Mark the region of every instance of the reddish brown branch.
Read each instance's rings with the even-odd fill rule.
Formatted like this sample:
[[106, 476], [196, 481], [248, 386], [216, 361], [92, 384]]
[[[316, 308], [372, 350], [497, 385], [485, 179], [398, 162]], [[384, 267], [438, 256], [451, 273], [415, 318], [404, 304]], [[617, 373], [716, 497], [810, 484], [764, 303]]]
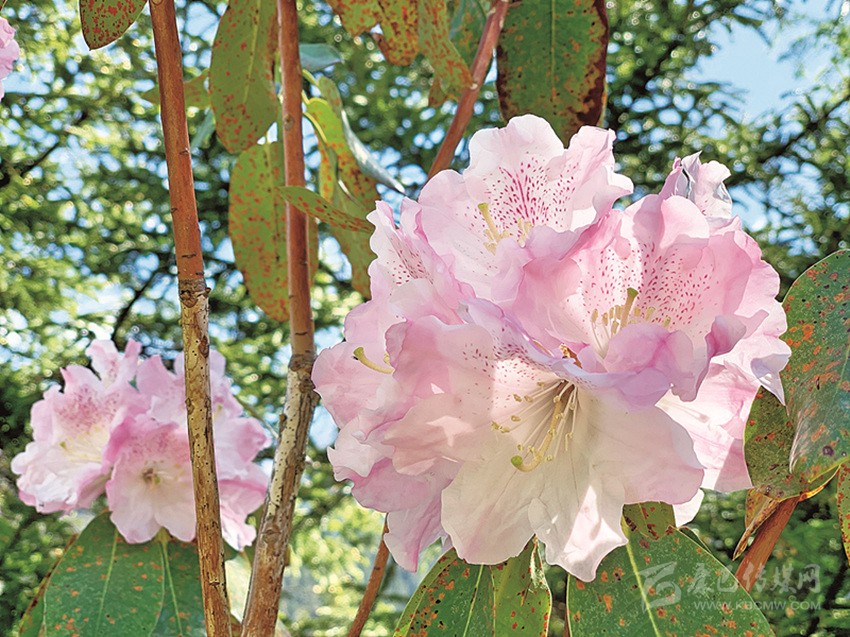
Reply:
[[[280, 423], [280, 438], [275, 454], [272, 478], [258, 537], [242, 631], [244, 637], [272, 635], [278, 611], [287, 546], [290, 538], [297, 492], [304, 469], [308, 432], [317, 399], [311, 378], [314, 355], [314, 328], [310, 301], [311, 283], [307, 243], [308, 219], [303, 213], [287, 204], [287, 244], [292, 356], [290, 360], [285, 408]], [[302, 72], [299, 53], [298, 17], [295, 0], [277, 0], [283, 100], [281, 128], [284, 148], [286, 185], [305, 185], [302, 127], [301, 96]]]
[[384, 539], [388, 529], [385, 521], [380, 543], [369, 579], [354, 620], [348, 633], [348, 637], [359, 637], [365, 625], [380, 590], [389, 557], [389, 551]]
[[455, 114], [428, 175], [428, 180], [439, 172], [449, 167], [457, 147], [465, 132], [472, 115], [474, 106], [487, 73], [492, 61], [494, 51], [503, 27], [506, 13], [511, 0], [494, 0], [489, 12], [474, 60], [471, 67], [472, 83], [463, 93], [459, 100]]
[[161, 113], [175, 245], [184, 347], [186, 399], [197, 524], [197, 534], [202, 590], [207, 634], [214, 637], [230, 636], [230, 611], [226, 588], [219, 497], [216, 475], [209, 388], [208, 293], [204, 277], [204, 268], [192, 171], [183, 87], [182, 53], [179, 41], [173, 0], [153, 0], [150, 4], [161, 101]]
[[754, 540], [745, 554], [736, 572], [736, 577], [746, 591], [750, 591], [760, 575], [776, 544], [782, 531], [787, 524], [796, 506], [802, 497], [800, 496], [783, 501], [757, 532]]

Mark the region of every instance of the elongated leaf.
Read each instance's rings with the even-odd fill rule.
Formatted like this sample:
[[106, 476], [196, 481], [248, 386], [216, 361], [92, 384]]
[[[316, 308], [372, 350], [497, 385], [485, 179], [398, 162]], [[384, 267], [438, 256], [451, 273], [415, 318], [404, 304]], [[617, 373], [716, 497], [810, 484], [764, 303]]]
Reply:
[[449, 37], [448, 11], [445, 0], [329, 0], [329, 4], [339, 16], [346, 29], [353, 35], [359, 35], [380, 24], [380, 32], [371, 33], [390, 64], [409, 65], [420, 51], [430, 62], [444, 89], [452, 96], [457, 95], [471, 83], [471, 72]]
[[[188, 80], [184, 81], [184, 99], [186, 107], [205, 108], [209, 108], [210, 104], [210, 99], [206, 84], [209, 72], [205, 70], [195, 77]], [[160, 96], [158, 86], [154, 86], [153, 88], [141, 93], [141, 97], [153, 104], [160, 104]]]
[[373, 178], [378, 182], [400, 192], [404, 192], [404, 187], [380, 162], [354, 132], [350, 125], [347, 115], [343, 107], [342, 99], [336, 84], [327, 77], [319, 77], [316, 83], [322, 95], [329, 103], [342, 125], [342, 129], [348, 148], [355, 159], [361, 171], [366, 175]]
[[[306, 114], [313, 124], [318, 137], [321, 160], [319, 175], [319, 190], [321, 196], [352, 217], [363, 219], [373, 209], [378, 196], [375, 180], [363, 173], [347, 144], [342, 124], [330, 104], [325, 99], [313, 98], [307, 102]], [[369, 234], [331, 226], [330, 228], [352, 266], [352, 286], [367, 299], [370, 293], [368, 266], [375, 257], [369, 245]]]
[[503, 563], [490, 568], [494, 584], [495, 630], [495, 637], [517, 635], [546, 637], [551, 613], [552, 601], [551, 592], [546, 581], [543, 565], [539, 552], [537, 540], [533, 538], [520, 555]]
[[398, 637], [412, 635], [423, 637], [430, 635], [451, 635], [459, 637], [490, 637], [494, 636], [495, 620], [492, 575], [488, 566], [470, 565], [457, 557], [453, 549], [441, 558], [417, 590], [402, 614], [402, 618], [394, 633]]
[[243, 275], [246, 287], [253, 301], [270, 317], [279, 321], [288, 321], [288, 271], [286, 255], [286, 213], [283, 198], [278, 189], [284, 182], [283, 149], [280, 142], [251, 147], [239, 155], [231, 173], [229, 197], [229, 230], [237, 266]]
[[127, 30], [135, 22], [145, 5], [145, 0], [80, 0], [80, 14], [83, 36], [86, 43], [92, 50], [108, 45], [123, 35]]
[[850, 562], [850, 465], [844, 464], [838, 469], [837, 488], [837, 510], [845, 554]]
[[666, 534], [676, 527], [675, 518], [672, 506], [668, 504], [659, 502], [647, 502], [645, 503], [626, 505], [623, 512], [627, 526], [632, 530], [652, 539], [658, 539]]
[[181, 542], [167, 537], [162, 531], [158, 543], [163, 556], [165, 593], [163, 607], [157, 623], [152, 633], [152, 637], [167, 637], [197, 635], [205, 634], [204, 612], [200, 579], [199, 559], [197, 548], [194, 544]]
[[765, 618], [731, 573], [705, 550], [682, 533], [678, 531], [653, 541], [632, 533], [628, 544], [615, 550], [604, 559], [593, 582], [585, 583], [571, 577], [568, 586], [568, 613], [572, 637], [596, 637], [600, 635], [621, 635], [629, 637], [695, 636], [710, 635], [714, 637], [765, 637], [773, 634]]
[[51, 573], [46, 576], [39, 585], [34, 596], [19, 623], [18, 628], [18, 637], [39, 637], [46, 632], [44, 621], [44, 598], [47, 587], [49, 583]]
[[[232, 169], [229, 196], [229, 231], [237, 266], [243, 275], [246, 287], [253, 301], [270, 317], [279, 321], [288, 321], [288, 272], [286, 252], [286, 205], [281, 191], [284, 181], [283, 148], [281, 142], [252, 146], [240, 154]], [[308, 234], [311, 270], [315, 273], [318, 263], [318, 232], [314, 223], [309, 226]]]
[[554, 0], [550, 2], [524, 2], [513, 4], [507, 15], [497, 51], [498, 72], [497, 86], [502, 114], [506, 119], [523, 113], [533, 113], [547, 119], [565, 143], [583, 125], [598, 125], [605, 107], [605, 82], [608, 24], [604, 0]]
[[50, 635], [85, 635], [89, 637], [106, 637], [118, 635], [149, 635], [154, 628], [163, 605], [163, 567], [162, 554], [155, 544], [127, 544], [109, 520], [108, 514], [102, 514], [93, 520], [68, 549], [50, 580], [45, 597], [45, 624]]
[[310, 72], [316, 72], [328, 67], [343, 62], [342, 58], [339, 52], [332, 46], [322, 43], [303, 43], [299, 45], [299, 52], [302, 64], [302, 68]]
[[[457, 0], [454, 12], [450, 22], [449, 36], [463, 61], [471, 66], [478, 48], [479, 41], [484, 29], [489, 2], [477, 0]], [[448, 96], [443, 86], [442, 80], [437, 76], [433, 80], [429, 94], [429, 106], [435, 106], [442, 104]]]
[[273, 73], [276, 42], [274, 35], [276, 26], [276, 3], [264, 0], [231, 0], [229, 5], [219, 24], [213, 44], [210, 66], [209, 87], [212, 107], [216, 118], [216, 131], [223, 144], [230, 152], [237, 153], [247, 149], [263, 136], [276, 119], [280, 106], [276, 96]]
[[791, 453], [792, 471], [809, 483], [848, 460], [850, 452], [850, 249], [830, 255], [807, 270], [791, 287], [784, 302], [789, 327], [785, 338], [792, 350], [792, 357], [782, 376], [783, 384], [787, 394], [788, 413], [796, 431]]
[[347, 211], [335, 207], [320, 195], [306, 188], [290, 186], [279, 188], [284, 200], [294, 205], [302, 212], [341, 229], [370, 233], [374, 227], [364, 219], [349, 215]]

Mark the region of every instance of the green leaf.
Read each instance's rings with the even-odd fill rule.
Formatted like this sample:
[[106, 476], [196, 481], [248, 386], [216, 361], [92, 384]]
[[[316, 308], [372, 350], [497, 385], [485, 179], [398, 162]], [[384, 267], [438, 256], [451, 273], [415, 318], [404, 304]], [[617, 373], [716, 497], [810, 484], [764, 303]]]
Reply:
[[266, 133], [277, 117], [280, 107], [275, 90], [273, 71], [277, 41], [275, 37], [277, 23], [275, 3], [264, 0], [231, 0], [229, 5], [219, 24], [213, 44], [210, 65], [209, 87], [212, 107], [216, 118], [216, 131], [224, 146], [233, 154], [247, 149]]
[[44, 596], [52, 574], [52, 570], [41, 582], [34, 596], [22, 617], [18, 625], [18, 637], [39, 637], [46, 632], [44, 621]]
[[[347, 143], [341, 121], [328, 101], [320, 98], [313, 98], [307, 101], [306, 114], [316, 130], [321, 158], [319, 174], [319, 194], [336, 207], [343, 210], [350, 216], [362, 219], [373, 209], [378, 196], [375, 179], [366, 175], [360, 168]], [[352, 265], [352, 286], [367, 299], [370, 293], [368, 266], [375, 257], [369, 245], [369, 234], [330, 226], [331, 230]]]
[[[279, 321], [288, 321], [288, 270], [286, 252], [286, 205], [281, 190], [284, 183], [283, 147], [281, 141], [253, 146], [239, 155], [232, 170], [229, 194], [229, 230], [237, 266], [242, 273], [246, 287], [253, 301], [270, 317]], [[315, 224], [311, 224], [309, 234], [311, 261], [311, 269], [315, 272], [318, 250], [318, 233]]]
[[850, 465], [844, 464], [838, 469], [837, 488], [837, 511], [845, 553], [850, 562]]
[[513, 4], [507, 14], [497, 53], [497, 86], [502, 114], [507, 119], [525, 113], [533, 113], [547, 119], [565, 143], [583, 125], [598, 125], [605, 108], [605, 82], [608, 23], [604, 2], [597, 0], [553, 0], [549, 2], [523, 2]]
[[284, 200], [293, 205], [302, 212], [341, 229], [363, 232], [371, 234], [374, 226], [365, 220], [351, 215], [346, 211], [335, 207], [320, 195], [304, 187], [288, 186], [279, 189]]
[[[483, 32], [486, 20], [489, 3], [478, 0], [458, 0], [449, 26], [449, 36], [460, 56], [467, 64], [471, 65], [477, 51], [480, 38]], [[442, 104], [448, 96], [439, 77], [434, 77], [429, 94], [429, 106], [435, 106]]]
[[343, 134], [348, 147], [361, 171], [366, 175], [373, 178], [378, 182], [403, 194], [404, 187], [378, 160], [371, 151], [359, 138], [352, 129], [346, 113], [343, 107], [340, 93], [335, 83], [327, 77], [321, 77], [316, 80], [316, 84], [322, 95], [328, 102], [342, 125]]
[[126, 544], [105, 513], [92, 520], [65, 554], [51, 577], [45, 596], [45, 623], [51, 635], [84, 635], [91, 637], [122, 635], [148, 635], [153, 630], [163, 606], [163, 566], [162, 555], [155, 543]]
[[253, 146], [239, 155], [232, 169], [229, 193], [229, 231], [237, 266], [242, 273], [246, 287], [253, 301], [270, 317], [279, 321], [288, 321], [288, 270], [286, 254], [286, 210], [279, 188], [284, 182], [283, 148], [280, 142]]
[[451, 635], [455, 637], [493, 637], [495, 628], [493, 580], [490, 567], [481, 565], [471, 565], [458, 558], [455, 551], [451, 550], [439, 560], [414, 594], [403, 612], [402, 617], [394, 632], [395, 637], [414, 635], [421, 637], [432, 635]]
[[303, 43], [299, 45], [299, 52], [303, 69], [311, 72], [315, 72], [336, 64], [344, 62], [341, 55], [334, 47], [323, 43]]
[[809, 483], [848, 460], [850, 452], [850, 250], [844, 250], [831, 255], [814, 265], [796, 280], [789, 290], [784, 303], [788, 321], [788, 331], [784, 337], [792, 350], [792, 357], [781, 376], [786, 393], [788, 413], [797, 430], [791, 450], [791, 470]]
[[674, 512], [671, 505], [659, 502], [648, 502], [644, 503], [625, 505], [623, 514], [627, 525], [631, 530], [651, 539], [656, 540], [667, 534], [669, 530], [676, 528]]
[[199, 558], [196, 544], [179, 542], [161, 531], [158, 543], [163, 556], [165, 593], [163, 607], [157, 623], [152, 633], [152, 637], [172, 637], [176, 635], [204, 635], [205, 623], [200, 577]]
[[80, 0], [80, 14], [83, 37], [90, 49], [96, 49], [106, 46], [121, 37], [135, 22], [145, 5], [145, 0]]
[[420, 52], [427, 58], [444, 88], [451, 95], [457, 95], [471, 83], [471, 73], [449, 36], [448, 12], [445, 0], [419, 0], [415, 3], [408, 0], [329, 0], [329, 4], [339, 16], [344, 27], [353, 35], [359, 35], [380, 24], [380, 33], [374, 31], [372, 35], [390, 64], [409, 65]]
[[[193, 107], [203, 109], [210, 107], [210, 100], [209, 93], [206, 87], [206, 83], [208, 76], [208, 71], [205, 70], [195, 77], [184, 81], [184, 101], [187, 108]], [[140, 94], [142, 98], [153, 104], [160, 104], [159, 86], [154, 87]]]
[[678, 530], [653, 541], [633, 533], [627, 545], [614, 550], [600, 563], [595, 581], [586, 583], [570, 576], [567, 597], [571, 637], [596, 637], [600, 635], [622, 635], [626, 637], [698, 636], [707, 635], [714, 637], [767, 636], [773, 634], [766, 620], [747, 593], [728, 570], [705, 550]]
[[539, 553], [537, 539], [533, 538], [520, 555], [505, 562], [490, 568], [494, 583], [495, 637], [515, 635], [534, 635], [546, 637], [552, 605], [551, 592], [546, 581], [543, 564]]

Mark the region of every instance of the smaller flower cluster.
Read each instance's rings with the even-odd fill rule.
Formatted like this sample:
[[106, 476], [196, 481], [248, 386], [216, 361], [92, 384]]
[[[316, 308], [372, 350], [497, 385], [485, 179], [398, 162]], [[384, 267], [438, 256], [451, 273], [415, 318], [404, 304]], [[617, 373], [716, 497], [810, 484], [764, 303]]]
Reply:
[[18, 44], [14, 38], [16, 32], [5, 18], [0, 18], [0, 100], [4, 95], [4, 90], [2, 82], [12, 71], [14, 62], [18, 59], [20, 53], [20, 49]]
[[[113, 522], [129, 543], [150, 541], [162, 526], [183, 542], [194, 539], [196, 523], [187, 425], [182, 353], [175, 362], [175, 373], [168, 371], [159, 356], [140, 358], [141, 344], [130, 340], [124, 353], [119, 353], [111, 341], [94, 341], [86, 351], [94, 371], [76, 364], [61, 370], [65, 389], [54, 386], [32, 407], [31, 418], [34, 440], [12, 462], [22, 500], [43, 513], [87, 509], [104, 491]], [[246, 418], [225, 374], [225, 360], [214, 350], [210, 354], [213, 424], [224, 539], [238, 551], [252, 542], [257, 532], [245, 519], [264, 502], [267, 480], [265, 473], [253, 461], [257, 453], [271, 442], [258, 419]]]

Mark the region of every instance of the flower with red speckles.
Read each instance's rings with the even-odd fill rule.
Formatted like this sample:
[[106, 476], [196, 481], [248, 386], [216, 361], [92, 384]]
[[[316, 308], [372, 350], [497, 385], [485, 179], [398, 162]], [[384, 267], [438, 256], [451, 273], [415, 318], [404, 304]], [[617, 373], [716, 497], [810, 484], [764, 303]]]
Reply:
[[12, 71], [14, 63], [18, 58], [20, 53], [20, 49], [18, 44], [14, 39], [15, 31], [6, 19], [0, 17], [0, 100], [4, 95], [4, 90], [2, 82]]
[[677, 165], [661, 196], [648, 196], [622, 212], [610, 208], [615, 199], [629, 190], [628, 180], [614, 173], [608, 132], [582, 128], [565, 151], [543, 119], [527, 116], [512, 120], [504, 130], [477, 133], [470, 145], [470, 168], [461, 175], [447, 171], [424, 187], [419, 203], [404, 202], [398, 228], [383, 203], [373, 215], [372, 300], [352, 312], [345, 322], [345, 342], [319, 354], [314, 375], [317, 389], [341, 430], [331, 457], [337, 478], [353, 480], [353, 494], [366, 506], [388, 513], [387, 544], [401, 565], [414, 569], [421, 549], [441, 537], [469, 562], [494, 564], [519, 553], [533, 534], [545, 543], [547, 560], [588, 581], [604, 555], [627, 542], [620, 524], [624, 504], [658, 500], [679, 506], [678, 517], [692, 515], [702, 486], [741, 488], [740, 422], [760, 383], [772, 388], [789, 352], [780, 339], [785, 319], [775, 298], [779, 279], [737, 223], [716, 206], [724, 174], [714, 165], [703, 166], [693, 157]]

